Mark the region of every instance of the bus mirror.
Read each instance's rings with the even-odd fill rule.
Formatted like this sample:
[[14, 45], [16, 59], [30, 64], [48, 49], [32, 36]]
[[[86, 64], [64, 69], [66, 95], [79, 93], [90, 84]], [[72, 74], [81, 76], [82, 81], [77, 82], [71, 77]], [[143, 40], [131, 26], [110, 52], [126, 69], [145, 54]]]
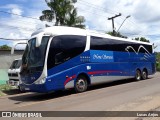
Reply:
[[41, 44], [42, 38], [44, 34], [43, 32], [41, 33], [39, 33], [36, 38], [36, 47], [39, 47]]

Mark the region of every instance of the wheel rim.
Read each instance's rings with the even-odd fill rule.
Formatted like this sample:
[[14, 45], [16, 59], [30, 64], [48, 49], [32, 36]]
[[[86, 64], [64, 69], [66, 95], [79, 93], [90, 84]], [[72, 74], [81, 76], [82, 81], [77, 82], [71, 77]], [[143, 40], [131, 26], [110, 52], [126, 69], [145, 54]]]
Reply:
[[143, 79], [146, 79], [147, 78], [147, 74], [144, 70], [143, 72]]
[[140, 80], [141, 76], [140, 71], [137, 71], [136, 78], [138, 80]]
[[84, 80], [83, 79], [79, 79], [76, 84], [76, 87], [78, 91], [84, 91], [86, 87], [86, 84]]

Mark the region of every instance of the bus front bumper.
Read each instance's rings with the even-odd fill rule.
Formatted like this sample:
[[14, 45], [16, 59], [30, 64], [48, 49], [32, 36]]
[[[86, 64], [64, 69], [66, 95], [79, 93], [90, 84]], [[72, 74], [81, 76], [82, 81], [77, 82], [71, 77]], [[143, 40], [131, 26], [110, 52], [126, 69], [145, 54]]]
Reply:
[[[39, 93], [47, 93], [47, 92], [51, 92], [51, 90], [49, 88], [47, 88], [45, 84], [38, 84], [38, 85], [37, 84], [31, 84], [32, 85], [20, 84], [20, 86], [23, 90], [27, 92], [39, 92]], [[52, 90], [53, 91], [53, 90]]]

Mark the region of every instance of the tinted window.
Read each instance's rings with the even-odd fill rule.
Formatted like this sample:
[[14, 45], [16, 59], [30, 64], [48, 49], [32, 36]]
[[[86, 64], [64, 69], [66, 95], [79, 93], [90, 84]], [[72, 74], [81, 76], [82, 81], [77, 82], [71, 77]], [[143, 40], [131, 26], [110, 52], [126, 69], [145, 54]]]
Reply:
[[39, 66], [43, 66], [44, 60], [45, 60], [45, 56], [47, 45], [49, 38], [48, 36], [43, 36], [41, 43], [39, 47], [36, 47], [36, 39], [35, 38], [29, 41], [30, 46], [28, 47], [30, 47], [29, 56], [29, 62], [30, 66], [35, 67]]
[[96, 37], [92, 36], [91, 39], [91, 44], [90, 49], [93, 50], [102, 50], [115, 51], [119, 51], [128, 52], [126, 51], [134, 52], [135, 49], [136, 53], [138, 51], [142, 53], [145, 53], [146, 51], [146, 50], [150, 52], [151, 54], [152, 52], [152, 46], [150, 45], [141, 44], [137, 43], [124, 41], [116, 40], [111, 39], [107, 38]]
[[22, 60], [18, 60], [18, 62], [16, 68], [19, 68], [21, 66], [22, 62]]
[[20, 67], [22, 62], [21, 60], [15, 60], [14, 62], [13, 60], [12, 66], [11, 64], [10, 69], [16, 69]]
[[85, 50], [86, 42], [86, 37], [84, 36], [74, 36], [68, 35], [64, 35], [62, 36], [58, 36], [54, 37], [52, 41], [51, 42], [49, 51], [48, 55], [48, 59], [47, 63], [48, 69], [49, 69], [57, 65], [69, 60], [74, 57], [80, 54]]

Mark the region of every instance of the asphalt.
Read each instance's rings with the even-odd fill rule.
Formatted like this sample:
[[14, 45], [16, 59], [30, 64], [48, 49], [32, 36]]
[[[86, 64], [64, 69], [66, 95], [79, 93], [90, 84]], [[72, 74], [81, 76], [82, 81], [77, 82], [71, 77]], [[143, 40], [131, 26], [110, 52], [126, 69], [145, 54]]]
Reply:
[[[140, 101], [141, 103], [136, 105], [144, 104], [143, 103], [143, 99], [149, 97], [154, 98], [154, 96], [160, 96], [160, 73], [156, 73], [155, 75], [149, 76], [149, 79], [140, 81], [135, 81], [132, 79], [127, 80], [117, 81], [111, 83], [107, 83], [102, 85], [98, 85], [90, 87], [89, 90], [83, 93], [75, 93], [73, 89], [71, 90], [61, 91], [53, 93], [44, 94], [36, 93], [27, 93], [17, 94], [15, 91], [15, 94], [10, 95], [2, 97], [0, 97], [0, 111], [102, 111], [121, 110], [125, 111], [126, 110], [132, 110], [132, 107], [129, 108], [123, 107], [130, 103], [134, 103], [136, 101]], [[68, 118], [71, 119], [82, 119], [80, 118]], [[95, 117], [91, 119], [100, 119]], [[154, 109], [151, 104], [150, 108]], [[134, 109], [139, 106], [134, 106]], [[119, 108], [124, 108], [122, 109], [117, 109]], [[55, 118], [58, 119], [62, 119], [60, 118]], [[53, 118], [49, 118], [47, 119], [51, 119]], [[160, 106], [155, 106], [158, 107]]]

